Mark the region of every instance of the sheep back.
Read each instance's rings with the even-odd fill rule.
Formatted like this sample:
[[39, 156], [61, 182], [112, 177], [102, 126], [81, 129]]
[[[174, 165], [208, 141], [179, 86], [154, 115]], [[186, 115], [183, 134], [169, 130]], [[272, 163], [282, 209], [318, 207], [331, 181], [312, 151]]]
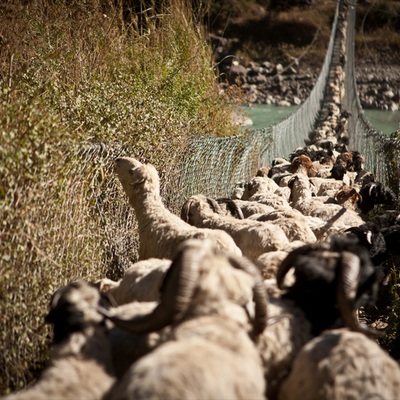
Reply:
[[278, 400], [285, 400], [305, 398], [309, 400], [340, 399], [397, 399], [400, 395], [400, 370], [398, 364], [380, 348], [378, 344], [360, 333], [340, 329], [325, 332], [311, 341], [304, 347], [295, 360], [291, 373], [282, 385]]

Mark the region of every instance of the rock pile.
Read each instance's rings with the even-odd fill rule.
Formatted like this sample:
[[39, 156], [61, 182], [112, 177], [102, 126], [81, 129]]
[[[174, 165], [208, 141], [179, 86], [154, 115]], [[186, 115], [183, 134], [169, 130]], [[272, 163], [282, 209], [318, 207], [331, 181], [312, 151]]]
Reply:
[[[247, 103], [286, 106], [301, 104], [309, 95], [317, 80], [319, 71], [313, 70], [309, 67], [300, 65], [298, 60], [294, 59], [290, 62], [274, 63], [268, 60], [261, 62], [250, 62], [246, 64], [233, 54], [228, 54], [229, 44], [227, 39], [214, 35], [210, 35], [211, 42], [214, 50], [214, 56], [218, 70], [221, 92], [225, 93], [232, 85], [239, 85]], [[363, 60], [356, 67], [356, 76], [359, 99], [363, 108], [396, 111], [400, 109], [400, 79], [399, 66], [393, 63], [377, 65], [369, 60]]]

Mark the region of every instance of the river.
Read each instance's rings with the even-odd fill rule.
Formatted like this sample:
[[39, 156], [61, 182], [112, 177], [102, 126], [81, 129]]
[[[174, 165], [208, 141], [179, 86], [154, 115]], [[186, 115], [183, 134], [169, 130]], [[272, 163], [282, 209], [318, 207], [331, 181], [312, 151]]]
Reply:
[[[281, 107], [270, 105], [253, 105], [249, 107], [243, 107], [244, 113], [253, 121], [253, 125], [248, 129], [260, 129], [269, 126], [278, 122], [285, 118], [293, 112], [298, 107], [294, 106], [286, 107]], [[400, 121], [400, 111], [363, 110], [365, 114], [372, 126], [386, 134], [389, 134], [395, 131], [399, 127]]]

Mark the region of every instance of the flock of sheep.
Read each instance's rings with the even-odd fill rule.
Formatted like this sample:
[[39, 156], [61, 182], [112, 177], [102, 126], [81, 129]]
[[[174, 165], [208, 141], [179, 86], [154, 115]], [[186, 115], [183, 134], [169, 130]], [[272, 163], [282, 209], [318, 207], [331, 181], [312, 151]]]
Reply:
[[[158, 172], [154, 167], [131, 158], [116, 159], [116, 172], [137, 218], [140, 243], [139, 258], [118, 282], [105, 278], [93, 283], [77, 281], [57, 290], [52, 299], [46, 321], [54, 326], [54, 335], [50, 364], [33, 386], [3, 398], [8, 400], [27, 399], [133, 399], [137, 400], [236, 399], [319, 399], [400, 399], [400, 370], [398, 364], [376, 342], [381, 333], [359, 319], [359, 310], [375, 302], [388, 273], [386, 266], [400, 251], [396, 248], [399, 217], [396, 195], [364, 170], [363, 156], [329, 139], [294, 151], [287, 159], [275, 159], [268, 168], [261, 168], [253, 179], [238, 184], [230, 198], [213, 199], [200, 194], [192, 195], [183, 205], [180, 217], [169, 211], [162, 202]], [[381, 213], [371, 213], [380, 204]]]

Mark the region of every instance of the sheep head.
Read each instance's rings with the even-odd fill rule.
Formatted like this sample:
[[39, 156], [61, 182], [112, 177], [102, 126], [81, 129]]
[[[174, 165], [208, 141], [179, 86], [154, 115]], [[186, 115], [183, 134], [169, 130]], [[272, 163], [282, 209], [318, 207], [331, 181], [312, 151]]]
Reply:
[[334, 237], [329, 245], [325, 243], [315, 243], [301, 247], [291, 252], [282, 263], [277, 273], [277, 283], [280, 288], [284, 290], [284, 278], [290, 269], [294, 268], [295, 283], [288, 288], [285, 296], [295, 301], [303, 310], [312, 325], [315, 334], [331, 327], [341, 318], [343, 324], [353, 330], [362, 332], [369, 335], [377, 332], [360, 325], [355, 314], [357, 308], [375, 300], [377, 295], [378, 283], [378, 274], [371, 262], [368, 251], [359, 245], [357, 241], [347, 237]]
[[247, 183], [247, 187], [245, 192], [242, 198], [243, 200], [247, 200], [255, 194], [258, 193], [272, 193], [279, 188], [276, 182], [272, 179], [268, 177], [256, 176]]
[[124, 157], [120, 157], [115, 160], [115, 170], [124, 190], [131, 201], [140, 193], [154, 193], [159, 196], [160, 185], [158, 173], [154, 166], [150, 164], [143, 164], [134, 158]]
[[220, 205], [224, 204], [225, 206], [226, 204], [226, 208], [230, 215], [238, 219], [244, 219], [244, 216], [242, 210], [234, 199], [226, 198], [220, 198], [215, 200]]
[[46, 322], [53, 325], [54, 329], [54, 343], [59, 343], [68, 338], [70, 334], [84, 330], [86, 327], [98, 325], [103, 321], [104, 317], [95, 310], [98, 305], [106, 306], [107, 302], [102, 297], [99, 291], [95, 286], [83, 281], [75, 281], [64, 287], [58, 289], [53, 295], [51, 300], [49, 312], [45, 318]]
[[301, 154], [293, 159], [290, 166], [288, 170], [289, 172], [294, 174], [298, 173], [302, 173], [306, 175], [307, 176], [312, 177], [316, 176], [316, 171], [312, 162], [311, 158], [305, 154]]
[[223, 211], [217, 201], [200, 194], [190, 197], [183, 205], [181, 211], [181, 219], [186, 222], [192, 225], [196, 226], [200, 226], [203, 220], [210, 217], [216, 213], [222, 215], [223, 215]]
[[252, 296], [255, 304], [255, 314], [252, 322], [253, 332], [256, 336], [263, 331], [266, 325], [267, 317], [266, 313], [267, 305], [266, 290], [258, 270], [247, 258], [239, 258], [230, 254], [220, 253], [209, 240], [189, 239], [181, 244], [169, 270], [166, 275], [161, 290], [161, 302], [150, 314], [137, 316], [129, 320], [124, 319], [115, 312], [99, 309], [102, 313], [117, 325], [137, 333], [149, 332], [159, 330], [170, 324], [177, 324], [188, 314], [195, 316], [211, 309], [206, 305], [211, 301], [215, 308], [214, 312], [218, 312], [217, 304], [224, 301], [229, 301], [244, 307]]
[[341, 205], [346, 208], [354, 210], [357, 204], [362, 202], [362, 198], [361, 196], [356, 189], [350, 186], [346, 185], [345, 185], [334, 195], [334, 199]]
[[393, 191], [379, 182], [371, 182], [361, 187], [360, 194], [363, 200], [362, 202], [359, 202], [359, 207], [362, 212], [366, 214], [373, 209], [375, 205], [380, 204], [391, 206], [395, 206], [397, 202], [397, 197]]

